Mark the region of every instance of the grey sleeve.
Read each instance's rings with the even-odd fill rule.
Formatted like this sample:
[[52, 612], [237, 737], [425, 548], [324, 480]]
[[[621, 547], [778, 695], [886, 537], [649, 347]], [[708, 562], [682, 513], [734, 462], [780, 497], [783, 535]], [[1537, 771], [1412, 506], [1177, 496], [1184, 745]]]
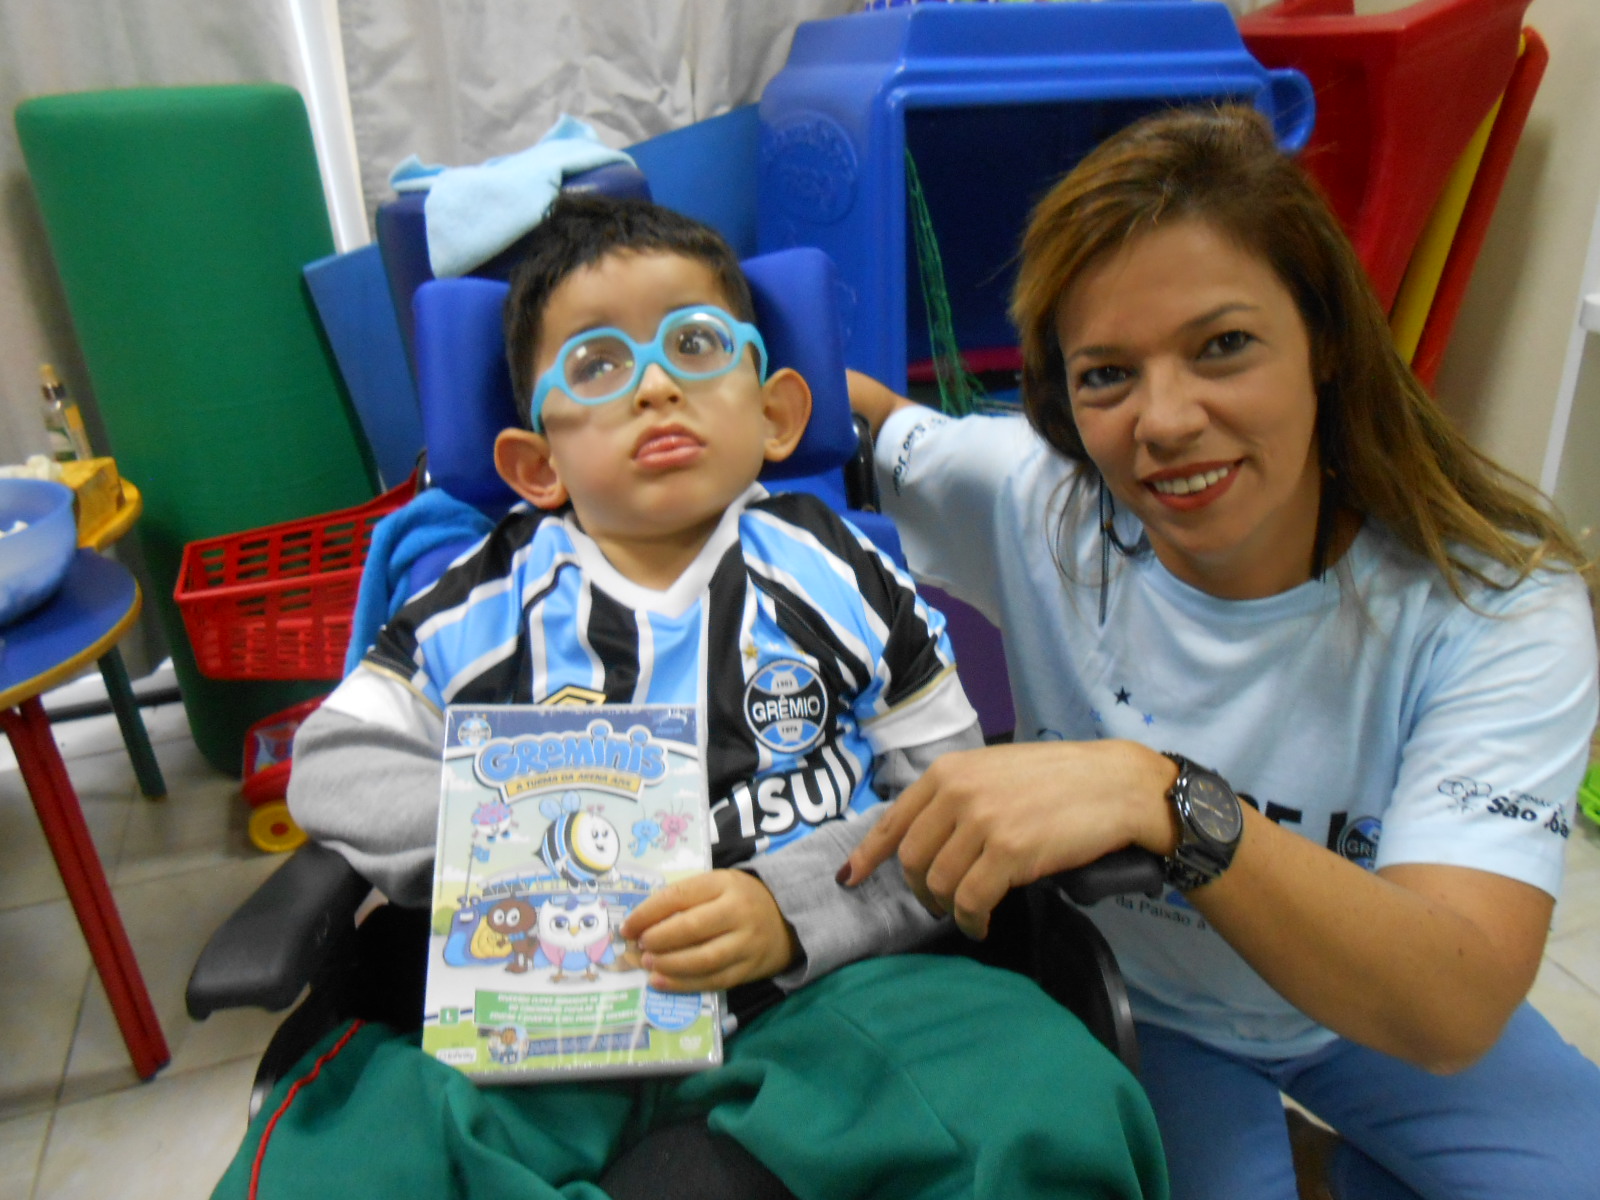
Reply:
[[[905, 952], [930, 939], [949, 919], [933, 917], [919, 902], [906, 881], [897, 858], [889, 860], [864, 882], [850, 889], [837, 884], [835, 876], [849, 854], [888, 808], [887, 802], [854, 819], [828, 822], [803, 838], [739, 866], [759, 877], [772, 893], [786, 921], [794, 930], [803, 952], [796, 963], [773, 980], [782, 989], [789, 992], [846, 964], [863, 958]], [[976, 722], [962, 733], [935, 742], [889, 751], [875, 761], [875, 788], [888, 802], [942, 754], [983, 745], [981, 729]]]
[[296, 735], [288, 800], [292, 815], [311, 838], [329, 846], [344, 856], [357, 871], [397, 905], [422, 908], [430, 902], [440, 785], [442, 730], [435, 740], [363, 720], [323, 705], [302, 724]]

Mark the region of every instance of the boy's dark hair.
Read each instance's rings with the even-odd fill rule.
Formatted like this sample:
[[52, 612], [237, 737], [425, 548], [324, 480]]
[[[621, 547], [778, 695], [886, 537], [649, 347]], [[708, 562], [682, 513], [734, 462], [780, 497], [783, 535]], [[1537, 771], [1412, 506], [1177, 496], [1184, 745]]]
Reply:
[[524, 427], [529, 423], [533, 375], [545, 306], [554, 290], [573, 273], [617, 251], [674, 254], [704, 263], [717, 277], [731, 314], [749, 323], [756, 319], [750, 290], [734, 251], [720, 234], [703, 223], [647, 201], [578, 193], [562, 193], [527, 237], [524, 256], [512, 275], [504, 314], [505, 342], [517, 409]]

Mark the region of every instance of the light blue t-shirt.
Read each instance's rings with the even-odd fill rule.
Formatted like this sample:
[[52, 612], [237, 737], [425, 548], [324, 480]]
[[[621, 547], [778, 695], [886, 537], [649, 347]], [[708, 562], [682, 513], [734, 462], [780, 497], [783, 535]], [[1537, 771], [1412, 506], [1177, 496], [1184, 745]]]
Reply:
[[[1127, 559], [1113, 552], [1105, 624], [1099, 624], [1100, 545], [1093, 505], [1067, 504], [1075, 467], [1047, 447], [1020, 418], [968, 418], [957, 423], [917, 408], [894, 415], [877, 438], [885, 507], [898, 524], [912, 573], [974, 604], [1004, 630], [1019, 740], [1124, 738], [1184, 755], [1217, 771], [1279, 823], [1371, 869], [1402, 863], [1448, 864], [1499, 873], [1556, 894], [1597, 708], [1596, 648], [1588, 594], [1576, 574], [1542, 573], [1505, 592], [1480, 586], [1469, 593], [1478, 612], [1456, 600], [1438, 571], [1369, 519], [1338, 566], [1317, 580], [1261, 600], [1220, 600], [1179, 581], [1148, 551]], [[1275, 1058], [1306, 1053], [1334, 1037], [1275, 993], [1174, 890], [1159, 901], [1125, 897], [1099, 903], [1088, 912], [1110, 941], [1134, 993], [1135, 1016], [1184, 1031], [1228, 1051]], [[1126, 545], [1139, 540], [1138, 522], [1123, 518], [1118, 529]]]

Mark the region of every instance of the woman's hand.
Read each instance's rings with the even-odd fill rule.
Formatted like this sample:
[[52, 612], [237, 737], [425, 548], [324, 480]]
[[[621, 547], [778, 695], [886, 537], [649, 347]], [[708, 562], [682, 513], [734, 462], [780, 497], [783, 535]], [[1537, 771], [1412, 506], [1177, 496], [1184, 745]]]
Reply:
[[1010, 889], [1085, 863], [1133, 843], [1162, 854], [1172, 851], [1177, 830], [1165, 794], [1178, 773], [1170, 759], [1135, 743], [1109, 740], [1094, 742], [1044, 742], [992, 747], [945, 755], [903, 793], [848, 859], [840, 881], [855, 884], [897, 852], [909, 884], [931, 912], [953, 913], [959, 928], [978, 939], [986, 935], [990, 913]]
[[770, 891], [756, 875], [740, 870], [720, 869], [692, 876], [671, 884], [647, 898], [625, 919], [620, 932], [640, 947], [651, 986], [663, 991], [686, 992], [719, 990], [782, 973], [798, 956], [799, 946]]

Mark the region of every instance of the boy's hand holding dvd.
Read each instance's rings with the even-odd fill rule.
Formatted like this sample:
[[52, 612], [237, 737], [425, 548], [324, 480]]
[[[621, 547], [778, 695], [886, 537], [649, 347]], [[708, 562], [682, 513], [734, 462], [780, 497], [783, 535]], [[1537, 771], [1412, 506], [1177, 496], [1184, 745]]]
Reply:
[[786, 970], [799, 954], [799, 944], [770, 892], [758, 877], [742, 870], [716, 870], [676, 882], [642, 902], [621, 926], [624, 938], [638, 944], [651, 986], [667, 991], [715, 991], [770, 977]]

